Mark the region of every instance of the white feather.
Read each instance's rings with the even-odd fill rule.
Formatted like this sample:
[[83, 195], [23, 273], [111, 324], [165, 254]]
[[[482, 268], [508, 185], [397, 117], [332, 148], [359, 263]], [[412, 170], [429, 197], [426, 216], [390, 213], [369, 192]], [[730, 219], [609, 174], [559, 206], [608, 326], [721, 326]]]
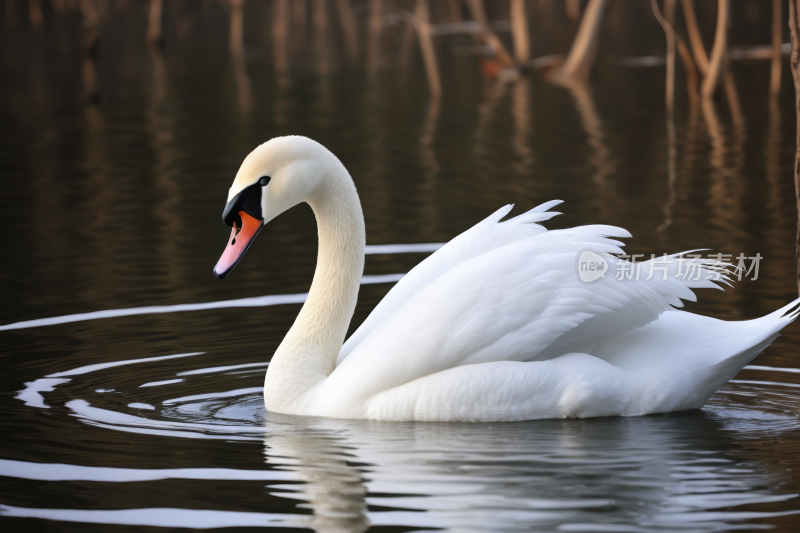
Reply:
[[[561, 202], [551, 201], [503, 222], [513, 206], [505, 206], [454, 239], [414, 268], [394, 287], [346, 343], [340, 346], [353, 310], [363, 262], [363, 220], [353, 182], [340, 162], [320, 145], [302, 137], [275, 138], [248, 156], [249, 165], [274, 177], [267, 188], [270, 204], [284, 210], [296, 202], [297, 190], [306, 190], [320, 229], [320, 255], [309, 298], [270, 364], [265, 385], [266, 408], [291, 414], [389, 420], [491, 421], [558, 417], [627, 416], [700, 407], [720, 387], [764, 349], [799, 312], [789, 312], [800, 300], [760, 320], [726, 322], [681, 311], [682, 300], [694, 300], [696, 288], [721, 288], [717, 283], [728, 283], [733, 266], [714, 260], [694, 260], [694, 277], [681, 276], [687, 266], [685, 252], [632, 265], [620, 257], [623, 243], [615, 239], [630, 237], [628, 231], [610, 226], [594, 225], [549, 231], [539, 224], [557, 214], [548, 210]], [[626, 280], [610, 272], [589, 284], [577, 276], [578, 257], [588, 249], [625, 273], [638, 268], [638, 276]], [[259, 178], [241, 169], [235, 187], [243, 188]]]

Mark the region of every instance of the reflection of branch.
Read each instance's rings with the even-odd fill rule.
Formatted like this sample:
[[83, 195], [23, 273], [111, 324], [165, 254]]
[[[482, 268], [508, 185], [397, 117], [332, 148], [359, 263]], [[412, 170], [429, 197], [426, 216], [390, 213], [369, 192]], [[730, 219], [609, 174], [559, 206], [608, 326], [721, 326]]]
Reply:
[[710, 99], [703, 99], [702, 105], [704, 118], [707, 126], [712, 148], [710, 162], [712, 167], [720, 171], [720, 173], [724, 172], [724, 141], [721, 125], [713, 103]]
[[314, 37], [316, 51], [315, 56], [317, 60], [318, 72], [323, 77], [328, 75], [330, 70], [330, 48], [328, 44], [328, 24], [325, 4], [325, 0], [314, 0], [313, 7], [313, 24], [315, 36]]
[[398, 63], [399, 63], [400, 75], [403, 84], [404, 86], [409, 74], [411, 59], [411, 53], [414, 46], [414, 35], [416, 31], [412, 24], [404, 25], [401, 40]]
[[[587, 83], [576, 80], [571, 80], [557, 77], [554, 81], [567, 88], [574, 99], [576, 108], [580, 117], [583, 128], [587, 136], [587, 142], [592, 151], [589, 163], [597, 169], [592, 178], [601, 193], [605, 193], [608, 188], [606, 177], [615, 171], [615, 165], [611, 157], [610, 152], [605, 143], [605, 136], [600, 118], [595, 108], [592, 96]], [[607, 204], [597, 195], [599, 209], [603, 210], [607, 208]]]
[[530, 60], [530, 47], [527, 16], [524, 0], [511, 0], [511, 12], [512, 32], [515, 55], [518, 64], [523, 65], [527, 64]]
[[[421, 161], [426, 170], [422, 190], [425, 198], [433, 198], [435, 191], [436, 179], [440, 172], [441, 168], [436, 153], [435, 145], [437, 127], [440, 108], [440, 98], [432, 98], [429, 104], [428, 110], [423, 124], [419, 141], [420, 145]], [[428, 227], [433, 227], [437, 226], [437, 221], [429, 219], [426, 225]], [[432, 214], [434, 218], [439, 211], [434, 210]]]
[[41, 31], [42, 27], [42, 14], [40, 0], [29, 0], [29, 15], [32, 28], [37, 32]]
[[667, 125], [667, 163], [668, 179], [667, 186], [668, 196], [663, 208], [664, 214], [664, 221], [657, 229], [658, 232], [664, 232], [672, 223], [672, 212], [676, 199], [676, 191], [677, 171], [676, 167], [677, 157], [676, 138], [674, 117], [674, 113], [671, 108], [667, 113], [666, 121]]
[[682, 60], [686, 74], [687, 80], [687, 90], [690, 100], [690, 105], [696, 108], [696, 102], [699, 91], [700, 81], [697, 69], [687, 46], [681, 36], [676, 33], [677, 44], [678, 50]]
[[580, 4], [580, 0], [565, 0], [565, 7], [568, 18], [574, 23], [579, 22], [581, 15]]
[[712, 51], [712, 59], [709, 63], [699, 30], [692, 0], [682, 0], [684, 15], [697, 66], [704, 79], [701, 89], [702, 97], [707, 98], [715, 93], [720, 72], [724, 70], [724, 85], [727, 99], [734, 122], [742, 128], [744, 121], [732, 73], [728, 67], [729, 61], [729, 55], [727, 49], [727, 23], [729, 7], [728, 0], [719, 0], [719, 4], [715, 39]]
[[600, 118], [595, 108], [591, 94], [587, 85], [580, 83], [566, 85], [575, 100], [577, 109], [580, 115], [582, 124], [587, 135], [587, 141], [593, 151], [593, 155], [589, 161], [598, 169], [592, 179], [602, 191], [606, 190], [608, 186], [605, 178], [615, 170], [615, 166], [610, 156], [610, 152], [605, 144], [603, 128]]
[[235, 60], [239, 61], [243, 60], [244, 53], [243, 36], [243, 12], [242, 14], [244, 0], [229, 0], [230, 6], [229, 48], [231, 54]]
[[159, 232], [159, 236], [155, 243], [162, 259], [167, 266], [166, 271], [170, 285], [176, 285], [185, 277], [185, 262], [181, 260], [181, 254], [176, 253], [178, 237], [183, 234], [183, 216], [179, 213], [182, 203], [181, 190], [176, 181], [177, 173], [173, 164], [175, 159], [174, 140], [174, 123], [166, 105], [169, 88], [167, 70], [162, 51], [154, 42], [147, 46], [153, 69], [154, 85], [147, 112], [148, 132], [154, 154], [153, 163], [153, 172], [158, 201], [154, 204], [154, 213], [164, 231]]
[[148, 15], [148, 27], [146, 37], [146, 42], [151, 43], [156, 43], [160, 41], [162, 37], [162, 30], [161, 26], [162, 22], [162, 12], [163, 4], [162, 0], [151, 0], [150, 3]]
[[[670, 0], [670, 4], [666, 4], [670, 7], [666, 21], [669, 25], [676, 42], [678, 51], [686, 74], [687, 90], [692, 108], [696, 107], [696, 102], [699, 92], [700, 82], [700, 78], [697, 67], [690, 51], [683, 38], [675, 30], [674, 17], [675, 7], [675, 0]], [[684, 0], [684, 8], [686, 4], [686, 0]], [[705, 58], [705, 52], [703, 48], [703, 54]], [[702, 43], [700, 45], [702, 49]]]
[[81, 57], [83, 98], [85, 103], [96, 104], [99, 102], [99, 96], [97, 80], [97, 67], [94, 58], [87, 54], [83, 54]]
[[375, 72], [379, 66], [380, 56], [380, 41], [382, 22], [382, 0], [369, 0], [369, 7], [368, 32], [367, 67], [369, 72]]
[[272, 27], [273, 55], [274, 68], [278, 86], [281, 90], [285, 90], [289, 84], [287, 72], [287, 57], [286, 53], [288, 13], [288, 0], [275, 0], [273, 3], [273, 23]]
[[[651, 7], [658, 21], [664, 30], [667, 40], [667, 76], [665, 94], [666, 108], [670, 114], [674, 108], [675, 64], [675, 49], [676, 45], [686, 73], [687, 91], [690, 101], [690, 107], [695, 108], [700, 83], [700, 79], [692, 56], [684, 40], [675, 30], [674, 20], [676, 4], [676, 0], [665, 0], [665, 17], [662, 17], [658, 7], [657, 0], [651, 0]], [[702, 43], [699, 44], [702, 50]], [[703, 49], [703, 58], [705, 54]]]
[[796, 255], [798, 263], [797, 278], [798, 291], [800, 292], [800, 98], [797, 97], [800, 93], [800, 10], [796, 0], [789, 0], [789, 23], [791, 39], [791, 50], [790, 63], [793, 79], [795, 91], [796, 115], [796, 147], [794, 169], [794, 177], [798, 222], [796, 240]]
[[353, 15], [350, 0], [337, 0], [337, 4], [340, 20], [345, 38], [346, 45], [348, 53], [351, 59], [354, 58], [357, 52], [357, 33], [356, 24]]
[[667, 144], [668, 196], [663, 208], [664, 214], [664, 222], [657, 228], [657, 232], [662, 232], [672, 224], [672, 210], [675, 200], [676, 164], [677, 155], [675, 134], [674, 113], [675, 67], [675, 48], [676, 34], [674, 30], [674, 17], [676, 0], [665, 0], [665, 12], [666, 18], [662, 17], [656, 0], [651, 0], [651, 8], [656, 18], [665, 32], [667, 44], [667, 66], [665, 96], [667, 132]]
[[773, 0], [772, 5], [772, 12], [773, 16], [772, 23], [772, 39], [771, 62], [770, 91], [770, 99], [776, 99], [780, 91], [781, 73], [782, 38], [781, 17], [782, 12], [781, 7], [781, 0]]
[[237, 92], [237, 98], [241, 112], [245, 113], [251, 109], [251, 89], [249, 79], [247, 75], [245, 62], [243, 61], [234, 61], [234, 74]]
[[486, 155], [487, 151], [486, 145], [487, 131], [494, 117], [496, 108], [505, 95], [508, 84], [500, 80], [494, 80], [490, 86], [488, 95], [485, 100], [479, 105], [478, 112], [478, 119], [475, 132], [475, 145], [474, 152], [476, 159], [480, 160]]
[[478, 24], [481, 30], [481, 38], [487, 45], [491, 47], [497, 59], [504, 68], [510, 68], [514, 66], [513, 60], [503, 44], [491, 28], [484, 9], [483, 0], [466, 0], [472, 14], [473, 18]]
[[330, 76], [331, 64], [331, 49], [329, 45], [329, 31], [325, 0], [314, 0], [312, 13], [313, 21], [316, 67], [319, 83], [319, 99], [321, 112], [317, 114], [322, 129], [328, 128], [330, 118], [334, 115], [334, 108]]
[[449, 10], [452, 23], [453, 22], [462, 22], [463, 19], [461, 11], [461, 0], [449, 0]]
[[583, 80], [587, 79], [595, 57], [600, 26], [607, 0], [589, 0], [568, 56], [560, 72], [560, 76], [565, 79]]
[[708, 67], [701, 88], [701, 95], [705, 98], [710, 98], [715, 92], [721, 72], [723, 68], [726, 54], [727, 44], [727, 30], [729, 6], [729, 0], [718, 0], [718, 6], [717, 21], [714, 41]]
[[683, 11], [689, 37], [697, 66], [701, 74], [704, 76], [708, 69], [708, 58], [702, 40], [696, 18], [694, 7], [693, 0], [682, 0]]
[[[739, 224], [742, 214], [742, 181], [740, 176], [744, 141], [744, 133], [743, 124], [734, 124], [732, 142], [726, 143], [725, 130], [719, 120], [713, 100], [705, 97], [702, 101], [703, 115], [707, 125], [712, 147], [710, 161], [713, 170], [711, 174], [710, 203], [718, 226], [723, 227], [729, 238], [734, 235], [738, 237], [746, 237]], [[729, 164], [726, 160], [726, 154], [734, 160]], [[731, 148], [726, 149], [729, 143]]]
[[[91, 221], [78, 229], [85, 250], [112, 250], [118, 245], [120, 236], [114, 236], [109, 230], [109, 224], [113, 211], [111, 207], [117, 203], [114, 198], [115, 188], [110, 185], [110, 166], [108, 147], [108, 130], [104, 115], [96, 105], [85, 105], [84, 110], [83, 137], [80, 144], [81, 175], [85, 177], [84, 185], [89, 192], [85, 205], [91, 214]], [[83, 262], [79, 264], [84, 267], [83, 275], [92, 275], [94, 287], [102, 287], [108, 283], [108, 276], [102, 274], [110, 272], [115, 262], [111, 253], [96, 253], [93, 266]], [[96, 81], [96, 64], [88, 54], [83, 54], [82, 59], [84, 70], [84, 90], [93, 92]], [[104, 305], [99, 300], [106, 300], [103, 296], [110, 293], [99, 289], [99, 297], [94, 299], [94, 304]]]
[[767, 206], [768, 210], [776, 220], [776, 225], [781, 223], [784, 218], [780, 216], [781, 194], [781, 180], [780, 176], [781, 172], [781, 148], [782, 144], [781, 133], [781, 116], [779, 104], [777, 98], [771, 97], [769, 104], [769, 127], [765, 145], [765, 167], [767, 180], [769, 187], [769, 201]]
[[[727, 100], [733, 121], [737, 128], [744, 129], [744, 117], [739, 100], [738, 94], [732, 72], [726, 65], [726, 70], [724, 80], [724, 86]], [[729, 62], [726, 55], [726, 62]]]
[[515, 165], [518, 174], [526, 177], [534, 162], [533, 154], [529, 144], [532, 120], [531, 112], [530, 91], [530, 86], [527, 78], [521, 78], [515, 82], [513, 93], [513, 108], [514, 130], [512, 142], [515, 151], [520, 161]]
[[327, 32], [328, 27], [326, 9], [326, 4], [325, 0], [313, 0], [313, 25], [316, 32]]
[[93, 0], [81, 0], [80, 6], [83, 20], [82, 25], [83, 38], [81, 47], [83, 52], [87, 52], [93, 48], [101, 34], [100, 27], [100, 20], [94, 5]]
[[83, 23], [84, 27], [91, 26], [95, 26], [99, 24], [99, 18], [96, 9], [92, 0], [80, 0], [80, 5], [83, 19]]
[[664, 30], [666, 37], [667, 52], [666, 57], [666, 77], [665, 98], [668, 115], [672, 113], [674, 102], [675, 76], [675, 33], [673, 29], [675, 4], [675, 0], [665, 0], [665, 5], [666, 21], [661, 14], [658, 5], [657, 0], [651, 0], [651, 8], [657, 20]]
[[291, 34], [293, 41], [292, 47], [295, 49], [302, 48], [306, 42], [306, 38], [305, 34], [307, 14], [306, 13], [306, 0], [299, 1], [301, 2], [295, 1], [291, 2], [292, 10], [292, 18], [290, 34]]
[[153, 66], [153, 72], [155, 85], [154, 92], [156, 107], [162, 105], [166, 100], [168, 94], [169, 86], [166, 66], [162, 52], [156, 45], [152, 44], [148, 46], [149, 55]]
[[422, 54], [431, 93], [434, 99], [438, 99], [441, 94], [441, 83], [439, 73], [438, 65], [433, 45], [429, 20], [429, 11], [428, 0], [417, 0], [416, 10], [415, 14], [404, 12], [398, 14], [413, 26], [418, 36], [420, 50]]
[[438, 99], [441, 93], [441, 84], [438, 66], [435, 53], [433, 46], [429, 21], [429, 11], [428, 0], [417, 0], [416, 15], [414, 24], [417, 31], [421, 51], [423, 56], [430, 88], [433, 98]]
[[229, 0], [231, 6], [229, 44], [231, 53], [233, 58], [233, 62], [238, 101], [241, 113], [243, 113], [249, 110], [251, 106], [251, 94], [250, 83], [246, 71], [246, 64], [243, 39], [243, 8], [244, 0]]
[[[694, 174], [693, 169], [694, 160], [697, 154], [696, 145], [701, 131], [699, 110], [697, 105], [692, 105], [689, 109], [686, 129], [686, 133], [684, 138], [681, 162], [681, 169], [680, 176], [690, 177]], [[675, 187], [678, 185], [676, 180]]]
[[11, 29], [15, 27], [16, 17], [16, 0], [5, 0], [5, 12], [6, 28]]

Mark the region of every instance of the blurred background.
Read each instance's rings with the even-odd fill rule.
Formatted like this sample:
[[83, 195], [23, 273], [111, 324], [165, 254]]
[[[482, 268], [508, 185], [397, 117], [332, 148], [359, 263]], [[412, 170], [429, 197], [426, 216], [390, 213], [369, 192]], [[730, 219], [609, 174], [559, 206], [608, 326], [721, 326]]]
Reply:
[[[5, 396], [3, 450], [6, 459], [112, 466], [252, 468], [247, 457], [263, 463], [264, 441], [238, 445], [164, 437], [159, 431], [112, 432], [75, 410], [75, 399], [131, 416], [147, 414], [157, 429], [165, 420], [222, 421], [205, 402], [191, 415], [167, 408], [167, 399], [241, 390], [237, 422], [263, 431], [263, 403], [259, 397], [265, 366], [299, 311], [299, 303], [243, 309], [223, 303], [236, 298], [306, 293], [312, 278], [316, 255], [316, 225], [309, 207], [300, 205], [268, 225], [232, 275], [220, 282], [211, 273], [230, 233], [220, 219], [228, 189], [245, 155], [272, 137], [292, 134], [310, 136], [337, 154], [353, 176], [363, 204], [369, 245], [444, 243], [504, 205], [514, 202], [516, 214], [552, 199], [566, 200], [549, 229], [592, 223], [617, 225], [632, 231], [627, 250], [646, 256], [702, 248], [725, 254], [762, 257], [757, 279], [744, 279], [726, 292], [703, 290], [688, 309], [720, 318], [749, 319], [773, 311], [797, 297], [795, 245], [798, 218], [794, 194], [795, 115], [786, 2], [754, 0], [3, 0], [0, 22], [0, 217], [4, 239], [0, 275], [0, 327], [29, 320], [54, 320], [0, 333], [0, 393]], [[635, 435], [677, 440], [634, 469], [664, 466], [676, 447], [711, 451], [757, 474], [718, 473], [722, 481], [763, 488], [778, 500], [747, 500], [748, 520], [792, 531], [796, 503], [773, 503], [800, 490], [796, 389], [800, 374], [748, 369], [711, 401], [715, 408], [659, 427], [659, 419], [519, 426], [514, 446], [527, 447], [530, 432], [551, 428], [555, 442], [545, 453], [563, 453], [561, 430], [577, 434], [575, 448], [589, 451], [609, 432], [605, 424], [644, 424], [608, 449], [659, 447]], [[1, 478], [2, 503], [23, 507], [105, 508], [163, 506], [303, 512], [253, 486], [216, 484], [213, 496], [181, 486], [164, 493], [164, 485], [66, 486]], [[94, 373], [42, 392], [47, 403], [20, 401], [23, 384], [85, 365], [179, 354], [193, 355], [96, 378]], [[797, 369], [799, 326], [793, 325], [753, 364]], [[619, 512], [590, 518], [639, 525], [638, 517], [667, 511], [640, 507], [637, 489], [624, 484], [601, 490], [618, 491]], [[368, 254], [365, 275], [401, 275], [430, 252]], [[364, 320], [392, 283], [363, 284], [351, 332]], [[233, 377], [216, 372], [170, 381], [176, 374], [234, 364], [257, 366]], [[780, 427], [725, 418], [741, 406]], [[227, 308], [176, 312], [178, 308], [134, 311], [143, 307], [207, 303]], [[88, 321], [71, 315], [121, 309], [119, 317]], [[502, 495], [503, 469], [479, 481]], [[729, 516], [716, 525], [696, 531], [717, 531], [746, 518]], [[652, 483], [667, 486], [676, 478], [669, 471]], [[602, 463], [593, 479], [611, 480]], [[238, 502], [225, 500], [236, 489]], [[407, 529], [418, 522], [398, 520]]]
[[[284, 216], [223, 285], [208, 274], [228, 235], [218, 216], [240, 161], [257, 145], [277, 135], [305, 134], [328, 146], [350, 169], [363, 199], [369, 243], [444, 242], [508, 202], [523, 210], [555, 197], [566, 200], [565, 215], [550, 224], [613, 223], [632, 230], [631, 252], [661, 254], [696, 248], [764, 256], [757, 290], [735, 290], [726, 301], [752, 298], [759, 310], [776, 307], [794, 292], [792, 171], [794, 118], [785, 5], [761, 0], [732, 2], [726, 13], [724, 55], [710, 98], [702, 98], [706, 83], [701, 56], [711, 56], [719, 12], [717, 0], [653, 4], [650, 0], [573, 1], [207, 0], [5, 0], [2, 24], [0, 155], [2, 220], [7, 243], [0, 272], [8, 304], [0, 307], [3, 323], [38, 317], [53, 306], [66, 313], [158, 303], [177, 303], [268, 293], [294, 279], [297, 288], [307, 285], [314, 266], [314, 221], [304, 207]], [[405, 271], [421, 258], [414, 254], [397, 266], [368, 261], [367, 272]], [[677, 45], [669, 55], [661, 10], [677, 30]], [[725, 305], [731, 317], [747, 314], [742, 304]], [[774, 29], [775, 8], [785, 11]]]

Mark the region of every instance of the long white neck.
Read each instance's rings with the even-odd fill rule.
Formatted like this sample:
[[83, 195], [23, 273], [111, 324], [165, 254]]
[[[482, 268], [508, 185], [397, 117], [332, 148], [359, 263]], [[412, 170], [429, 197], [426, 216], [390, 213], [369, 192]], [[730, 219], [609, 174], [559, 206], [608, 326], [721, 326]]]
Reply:
[[343, 343], [356, 303], [364, 263], [365, 229], [359, 198], [352, 180], [342, 166], [324, 178], [308, 201], [317, 219], [319, 242], [316, 270], [307, 301], [271, 361], [265, 380], [265, 402], [268, 410], [290, 414], [302, 412], [302, 403], [312, 388], [327, 378], [334, 369], [337, 357]]

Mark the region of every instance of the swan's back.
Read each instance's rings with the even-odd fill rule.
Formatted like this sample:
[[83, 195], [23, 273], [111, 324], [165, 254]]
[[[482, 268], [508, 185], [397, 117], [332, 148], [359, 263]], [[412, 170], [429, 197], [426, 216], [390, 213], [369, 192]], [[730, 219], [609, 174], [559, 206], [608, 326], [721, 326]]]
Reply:
[[724, 322], [675, 310], [686, 299], [695, 300], [693, 288], [718, 287], [714, 280], [725, 282], [725, 264], [710, 260], [701, 262], [698, 278], [684, 279], [676, 275], [681, 257], [659, 258], [659, 266], [666, 275], [650, 275], [657, 268], [653, 261], [641, 263], [638, 279], [621, 280], [611, 274], [588, 284], [576, 275], [577, 258], [587, 248], [613, 262], [623, 243], [609, 237], [629, 237], [625, 230], [607, 226], [586, 226], [549, 232], [536, 223], [556, 215], [546, 210], [559, 202], [550, 202], [506, 222], [499, 221], [511, 209], [507, 206], [456, 238], [412, 270], [387, 296], [341, 350], [336, 368], [311, 400], [328, 403], [322, 414], [349, 418], [489, 420], [658, 412], [701, 406], [712, 393], [775, 338], [779, 330], [795, 318], [774, 316], [742, 323]]
[[415, 295], [447, 271], [464, 262], [510, 243], [546, 232], [546, 228], [536, 223], [548, 220], [561, 213], [547, 211], [563, 201], [553, 200], [545, 203], [523, 214], [506, 221], [500, 222], [512, 209], [513, 205], [505, 206], [471, 228], [450, 241], [414, 268], [395, 285], [344, 345], [338, 356], [337, 365], [345, 359], [353, 349], [375, 330], [383, 321]]

